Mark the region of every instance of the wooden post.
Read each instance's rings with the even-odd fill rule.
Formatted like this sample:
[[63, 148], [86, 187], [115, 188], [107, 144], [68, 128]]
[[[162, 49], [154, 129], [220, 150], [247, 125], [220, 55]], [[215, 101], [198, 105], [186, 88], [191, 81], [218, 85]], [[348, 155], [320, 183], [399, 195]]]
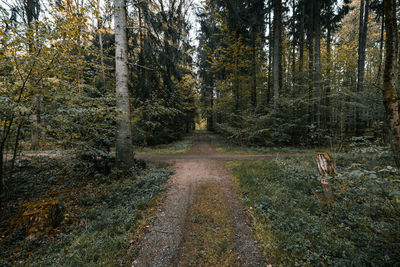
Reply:
[[[318, 169], [321, 175], [325, 177], [335, 177], [337, 174], [334, 162], [333, 160], [328, 153], [318, 153], [316, 159], [318, 165]], [[328, 179], [322, 179], [321, 182], [322, 189], [325, 197], [326, 202], [329, 204], [333, 203], [332, 185]]]

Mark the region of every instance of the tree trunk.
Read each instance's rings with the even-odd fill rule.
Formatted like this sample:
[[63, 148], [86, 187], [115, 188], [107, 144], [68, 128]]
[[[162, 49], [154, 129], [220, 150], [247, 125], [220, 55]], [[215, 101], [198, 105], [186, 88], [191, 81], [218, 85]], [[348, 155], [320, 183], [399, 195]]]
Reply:
[[31, 116], [32, 125], [31, 128], [31, 150], [36, 151], [40, 149], [40, 138], [39, 131], [40, 113], [39, 115], [40, 110], [40, 106], [39, 99], [38, 95], [33, 95], [32, 100], [33, 112]]
[[281, 52], [280, 50], [281, 46], [280, 41], [281, 43], [281, 20], [282, 4], [282, 0], [274, 0], [274, 19], [273, 23], [274, 29], [274, 37], [273, 44], [274, 42], [273, 55], [273, 79], [274, 101], [274, 108], [276, 108], [279, 97], [281, 74], [280, 70], [281, 62]]
[[[321, 90], [321, 66], [320, 57], [321, 59], [320, 46], [321, 29], [320, 20], [320, 0], [315, 0], [314, 6], [315, 26], [315, 72], [314, 81], [316, 100], [315, 107], [316, 117], [317, 131], [321, 128], [321, 116], [320, 112]], [[319, 133], [318, 135], [318, 141], [319, 139]]]
[[332, 111], [330, 106], [330, 102], [331, 86], [330, 88], [331, 80], [331, 30], [331, 24], [329, 23], [327, 27], [327, 41], [326, 45], [327, 55], [327, 69], [326, 73], [327, 79], [326, 87], [325, 100], [326, 111], [325, 114], [325, 123], [329, 133], [331, 132], [331, 117]]
[[[360, 94], [363, 90], [364, 75], [365, 67], [365, 51], [366, 47], [367, 29], [368, 20], [369, 6], [369, 0], [361, 0], [360, 7], [359, 35], [358, 59], [357, 76], [357, 93]], [[362, 124], [360, 116], [360, 109], [356, 106], [356, 134], [357, 136], [361, 135], [362, 131]]]
[[[100, 18], [97, 14], [98, 26], [98, 32], [99, 40], [100, 54], [101, 66], [102, 78], [103, 86], [105, 86], [106, 79], [105, 74], [104, 55], [103, 45], [102, 34], [103, 23], [102, 18]], [[98, 1], [97, 4], [97, 11], [99, 15], [100, 14], [100, 1]]]
[[304, 37], [305, 17], [305, 5], [303, 1], [301, 3], [300, 1], [301, 9], [301, 16], [299, 34], [299, 66], [298, 70], [299, 70], [300, 77], [299, 81], [302, 86], [303, 69], [304, 65], [304, 43], [305, 39]]
[[313, 100], [312, 102], [313, 94], [313, 82], [314, 64], [313, 60], [314, 58], [313, 39], [313, 35], [310, 31], [307, 37], [309, 54], [308, 63], [309, 67], [308, 69], [309, 89], [308, 93], [309, 101], [309, 120], [310, 126], [314, 121], [314, 117]]
[[292, 32], [293, 36], [292, 49], [292, 66], [291, 70], [292, 74], [292, 96], [295, 96], [295, 86], [296, 82], [295, 67], [295, 59], [296, 55], [295, 50], [296, 49], [295, 34], [296, 29], [295, 24], [295, 0], [292, 0], [293, 15], [292, 18]]
[[379, 84], [380, 84], [381, 80], [382, 64], [383, 58], [383, 52], [384, 34], [384, 13], [381, 19], [382, 20], [381, 23], [380, 41], [379, 50], [379, 62], [377, 75], [376, 79], [376, 83]]
[[115, 8], [115, 45], [116, 77], [116, 96], [117, 118], [117, 128], [116, 151], [116, 165], [125, 170], [133, 166], [133, 157], [132, 138], [130, 118], [130, 109], [128, 85], [128, 50], [127, 35], [126, 0], [114, 0]]
[[[322, 176], [327, 177], [329, 176], [333, 178], [337, 175], [335, 164], [334, 160], [331, 158], [329, 154], [325, 153], [318, 153], [316, 159], [319, 171]], [[322, 190], [324, 194], [325, 200], [328, 204], [332, 204], [333, 202], [332, 185], [328, 179], [321, 179], [321, 184]]]
[[100, 53], [101, 65], [102, 77], [103, 85], [105, 85], [106, 80], [105, 73], [104, 56], [103, 45], [101, 29], [99, 29], [99, 39]]
[[[239, 51], [237, 51], [235, 58], [235, 111], [238, 112], [239, 112], [239, 78], [238, 61], [238, 57]], [[239, 47], [235, 48], [238, 50], [239, 50]]]
[[251, 93], [251, 104], [253, 109], [255, 110], [257, 105], [257, 66], [256, 47], [256, 33], [255, 26], [253, 26], [251, 38], [252, 38], [252, 69], [253, 81]]
[[272, 79], [272, 54], [273, 48], [272, 50], [273, 44], [273, 39], [271, 17], [272, 13], [270, 11], [268, 18], [269, 31], [268, 42], [269, 49], [268, 54], [268, 75], [266, 99], [267, 104], [269, 104], [271, 99], [271, 95]]
[[15, 163], [17, 157], [19, 141], [20, 139], [21, 129], [23, 125], [24, 122], [22, 120], [18, 125], [15, 140], [13, 150], [13, 156], [11, 161], [11, 165], [9, 173], [9, 177], [11, 180], [14, 171]]
[[399, 41], [397, 20], [396, 13], [396, 0], [385, 0], [384, 3], [385, 23], [386, 29], [385, 56], [385, 64], [383, 76], [383, 100], [386, 113], [386, 120], [392, 135], [392, 148], [395, 160], [397, 166], [400, 167], [400, 122], [398, 108], [398, 97], [396, 88], [398, 65], [398, 47]]

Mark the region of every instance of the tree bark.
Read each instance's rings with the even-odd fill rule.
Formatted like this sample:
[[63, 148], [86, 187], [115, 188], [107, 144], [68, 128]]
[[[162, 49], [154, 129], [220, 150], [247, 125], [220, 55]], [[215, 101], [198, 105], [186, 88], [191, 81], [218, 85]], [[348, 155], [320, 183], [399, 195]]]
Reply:
[[304, 68], [304, 43], [305, 39], [304, 37], [305, 19], [305, 5], [303, 1], [300, 2], [301, 8], [301, 16], [299, 34], [299, 68], [298, 68], [300, 76], [299, 83], [302, 84], [303, 70], [304, 72], [303, 66]]
[[257, 66], [256, 47], [256, 28], [254, 25], [253, 27], [251, 36], [252, 40], [252, 69], [253, 81], [251, 93], [251, 104], [253, 109], [255, 110], [257, 105]]
[[130, 109], [128, 85], [128, 52], [127, 33], [126, 0], [114, 0], [115, 8], [115, 45], [116, 77], [116, 96], [117, 118], [117, 128], [116, 151], [116, 165], [122, 169], [126, 170], [133, 166], [133, 159], [132, 136], [130, 118]]
[[32, 123], [31, 130], [31, 150], [36, 151], [40, 149], [40, 145], [39, 128], [39, 121], [40, 115], [39, 113], [40, 111], [39, 96], [35, 94], [35, 95], [32, 96], [32, 100], [31, 101], [33, 109], [33, 112], [31, 116]]
[[272, 63], [273, 43], [273, 38], [271, 18], [272, 12], [271, 14], [271, 10], [268, 17], [269, 32], [268, 41], [269, 52], [268, 50], [268, 78], [267, 85], [266, 100], [267, 104], [269, 104], [271, 99], [271, 95], [272, 79]]
[[292, 96], [295, 96], [295, 86], [296, 82], [295, 67], [296, 60], [295, 59], [296, 55], [295, 50], [296, 50], [295, 33], [296, 29], [295, 24], [295, 0], [292, 0], [293, 15], [292, 18], [292, 32], [293, 36], [292, 49], [292, 66], [291, 70], [292, 74]]
[[309, 89], [308, 93], [309, 101], [309, 122], [311, 125], [314, 121], [314, 117], [313, 100], [312, 102], [313, 94], [313, 82], [314, 64], [313, 60], [314, 58], [313, 39], [313, 33], [309, 32], [307, 37], [309, 54], [308, 57], [308, 63], [309, 67], [308, 69]]
[[[358, 94], [363, 91], [363, 87], [365, 67], [365, 52], [366, 48], [367, 28], [368, 21], [369, 5], [369, 0], [361, 0], [360, 7], [359, 35], [358, 59], [357, 76], [357, 92]], [[356, 135], [361, 135], [362, 129], [362, 124], [360, 116], [360, 109], [356, 106]]]
[[396, 89], [398, 66], [398, 47], [399, 41], [397, 20], [396, 13], [396, 0], [384, 0], [384, 8], [386, 32], [385, 53], [385, 61], [383, 77], [383, 101], [385, 109], [386, 120], [392, 135], [392, 148], [395, 160], [397, 166], [400, 167], [400, 122], [398, 108], [398, 97]]
[[102, 79], [104, 86], [106, 81], [105, 72], [104, 55], [103, 44], [102, 37], [102, 33], [100, 28], [98, 33], [99, 35], [100, 57], [101, 63]]
[[273, 55], [273, 80], [274, 102], [274, 107], [276, 109], [279, 98], [281, 74], [280, 70], [281, 62], [281, 52], [280, 50], [281, 46], [280, 41], [281, 43], [281, 26], [282, 0], [274, 0], [274, 18], [273, 22], [274, 30], [274, 37], [273, 44], [274, 42]]
[[376, 79], [376, 83], [379, 84], [380, 84], [381, 80], [382, 64], [383, 58], [383, 52], [384, 34], [384, 13], [381, 19], [381, 29], [380, 36], [379, 53], [379, 62], [377, 75]]
[[99, 17], [100, 11], [100, 1], [98, 1], [97, 4], [97, 8], [98, 16], [97, 14], [98, 28], [98, 34], [99, 40], [100, 54], [101, 66], [102, 78], [103, 86], [105, 86], [106, 79], [105, 74], [104, 54], [103, 45], [102, 35], [103, 23], [103, 19]]
[[[235, 57], [235, 111], [238, 112], [239, 112], [239, 78], [238, 61], [238, 51]], [[239, 49], [238, 47], [237, 49]]]
[[[314, 6], [315, 26], [315, 69], [314, 84], [315, 88], [316, 100], [315, 106], [317, 130], [321, 129], [321, 115], [320, 111], [321, 91], [321, 64], [320, 60], [321, 56], [320, 47], [321, 29], [320, 16], [320, 0], [315, 0]], [[318, 140], [319, 138], [319, 133], [318, 135]]]
[[327, 68], [326, 72], [327, 80], [326, 86], [325, 101], [326, 108], [325, 117], [325, 123], [329, 133], [331, 132], [331, 119], [332, 113], [330, 105], [330, 101], [331, 87], [330, 88], [331, 80], [331, 36], [332, 32], [331, 25], [332, 24], [328, 23], [327, 28], [327, 41], [326, 45], [327, 55]]

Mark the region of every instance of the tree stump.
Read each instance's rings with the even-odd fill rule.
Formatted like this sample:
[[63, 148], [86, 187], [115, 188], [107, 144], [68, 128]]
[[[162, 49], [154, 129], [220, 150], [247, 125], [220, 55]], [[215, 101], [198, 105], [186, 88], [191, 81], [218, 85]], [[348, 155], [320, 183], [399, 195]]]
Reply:
[[58, 200], [43, 200], [41, 201], [31, 202], [23, 204], [24, 211], [22, 215], [23, 224], [25, 225], [26, 229], [26, 234], [30, 234], [38, 232], [43, 232], [48, 233], [54, 228], [58, 226], [63, 219], [63, 213], [60, 205]]
[[[330, 156], [328, 153], [318, 153], [316, 159], [318, 165], [318, 169], [321, 175], [325, 177], [335, 177], [337, 174], [335, 165], [334, 161]], [[334, 203], [333, 202], [332, 185], [328, 179], [321, 179], [321, 184], [325, 199], [328, 204]]]

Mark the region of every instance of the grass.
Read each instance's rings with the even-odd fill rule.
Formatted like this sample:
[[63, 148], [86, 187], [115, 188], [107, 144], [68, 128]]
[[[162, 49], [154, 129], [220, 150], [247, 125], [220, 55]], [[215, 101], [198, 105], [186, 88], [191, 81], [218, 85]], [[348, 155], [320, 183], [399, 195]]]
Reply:
[[164, 145], [160, 145], [151, 147], [144, 147], [140, 148], [140, 147], [135, 148], [135, 153], [140, 154], [181, 154], [185, 153], [190, 150], [192, 142], [191, 137], [187, 136], [181, 140], [173, 142], [174, 143]]
[[400, 266], [400, 207], [397, 195], [400, 190], [398, 176], [392, 167], [385, 165], [390, 161], [386, 158], [378, 162], [374, 156], [353, 158], [347, 157], [337, 159], [339, 176], [333, 180], [334, 204], [330, 206], [326, 205], [322, 195], [320, 180], [313, 157], [306, 156], [294, 158], [280, 159], [270, 161], [242, 162], [233, 162], [229, 164], [235, 176], [244, 201], [250, 213], [255, 234], [266, 258], [276, 266]]
[[[7, 202], [1, 217], [0, 266], [130, 266], [134, 253], [128, 253], [137, 228], [143, 223], [142, 213], [155, 205], [159, 192], [163, 190], [165, 184], [171, 173], [165, 166], [151, 166], [144, 170], [137, 170], [137, 175], [129, 177], [115, 171], [108, 175], [83, 176], [80, 168], [60, 159], [44, 159], [20, 170], [11, 184]], [[26, 235], [23, 227], [13, 230], [10, 219], [18, 217], [21, 204], [25, 202], [50, 198], [57, 199], [62, 203], [64, 214], [64, 219], [61, 225], [47, 233], [39, 232], [33, 235]]]
[[208, 184], [206, 185], [201, 185], [195, 195], [195, 199], [188, 217], [186, 232], [181, 248], [180, 259], [178, 266], [215, 266], [228, 267], [240, 266], [238, 256], [233, 251], [234, 240], [233, 226], [230, 215], [223, 198], [223, 194], [220, 190], [218, 185]]

